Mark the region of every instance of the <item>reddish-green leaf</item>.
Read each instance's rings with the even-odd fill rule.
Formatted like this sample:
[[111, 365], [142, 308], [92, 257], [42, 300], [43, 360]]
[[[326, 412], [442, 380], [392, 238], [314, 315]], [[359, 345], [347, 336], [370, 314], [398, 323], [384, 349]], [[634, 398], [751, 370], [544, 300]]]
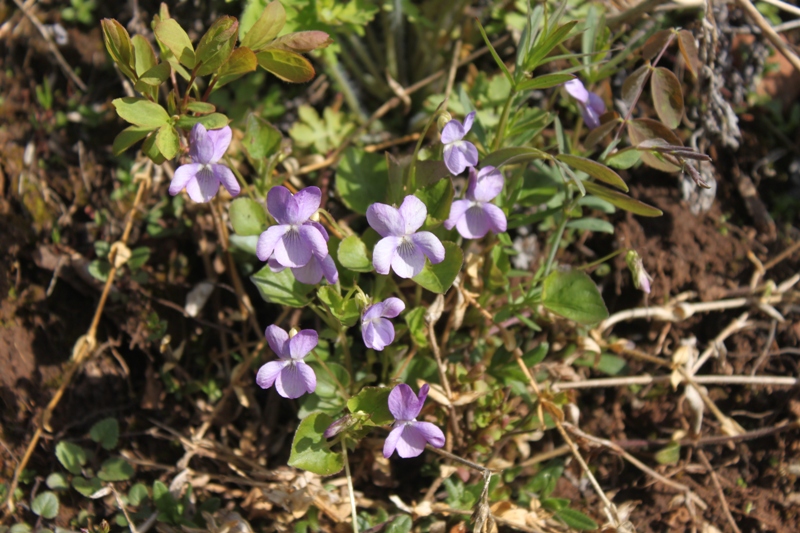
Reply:
[[687, 30], [680, 30], [678, 33], [678, 40], [679, 48], [687, 67], [695, 78], [697, 77], [697, 72], [701, 66], [699, 58], [698, 50], [693, 34]]
[[276, 38], [285, 24], [286, 16], [285, 10], [279, 1], [273, 1], [268, 4], [257, 21], [248, 29], [243, 31], [244, 35], [241, 36], [241, 45], [256, 51], [263, 49], [269, 42]]
[[[681, 140], [676, 136], [674, 132], [658, 121], [650, 119], [637, 119], [628, 122], [627, 129], [631, 144], [635, 146], [649, 139], [664, 139], [668, 144], [675, 145], [682, 145]], [[667, 172], [675, 172], [680, 170], [679, 166], [669, 163], [649, 152], [642, 152], [642, 161], [650, 167]]]
[[283, 49], [300, 53], [307, 52], [317, 49], [328, 47], [333, 41], [326, 32], [316, 31], [304, 31], [292, 33], [279, 37], [270, 43], [268, 47]]
[[667, 44], [671, 38], [673, 33], [671, 29], [659, 30], [647, 40], [642, 49], [642, 58], [648, 61], [656, 56]]
[[671, 71], [663, 67], [659, 67], [654, 70], [651, 84], [651, 88], [654, 105], [657, 113], [662, 122], [669, 128], [674, 129], [679, 126], [684, 112], [684, 105], [680, 81]]
[[234, 17], [228, 16], [224, 16], [213, 23], [213, 24], [203, 36], [198, 44], [196, 55], [197, 61], [200, 66], [197, 71], [197, 75], [204, 76], [210, 74], [219, 68], [230, 56], [238, 36], [238, 21]]
[[[591, 130], [584, 140], [584, 146], [588, 149], [596, 145], [601, 139], [607, 135], [616, 127], [621, 123], [621, 119], [617, 116], [606, 121], [604, 121], [604, 116], [601, 116], [601, 125]], [[617, 113], [611, 112], [615, 115]]]
[[584, 172], [594, 178], [626, 192], [628, 191], [628, 187], [618, 174], [604, 165], [589, 159], [569, 154], [560, 154], [555, 157], [573, 168]]
[[641, 216], [654, 217], [663, 215], [662, 211], [622, 193], [607, 188], [587, 180], [584, 184], [587, 192], [604, 200], [619, 208]]
[[218, 80], [215, 86], [215, 90], [239, 78], [245, 74], [253, 71], [257, 68], [258, 62], [255, 54], [249, 48], [243, 47], [235, 49], [218, 71]]
[[154, 32], [159, 41], [168, 49], [169, 49], [182, 65], [188, 68], [193, 69], [196, 63], [195, 53], [190, 39], [188, 35], [175, 19], [168, 19], [160, 21], [156, 24]]
[[260, 52], [256, 55], [259, 65], [266, 70], [281, 79], [288, 82], [299, 83], [306, 82], [312, 79], [315, 74], [315, 70], [309, 61], [299, 54], [285, 50], [277, 49], [271, 49]]
[[136, 82], [136, 75], [134, 62], [133, 45], [130, 36], [124, 27], [117, 21], [113, 19], [103, 19], [101, 24], [105, 46], [112, 58], [123, 73], [132, 80]]
[[622, 99], [628, 109], [635, 104], [635, 101], [645, 83], [651, 71], [650, 63], [648, 61], [628, 76], [623, 83], [622, 90]]

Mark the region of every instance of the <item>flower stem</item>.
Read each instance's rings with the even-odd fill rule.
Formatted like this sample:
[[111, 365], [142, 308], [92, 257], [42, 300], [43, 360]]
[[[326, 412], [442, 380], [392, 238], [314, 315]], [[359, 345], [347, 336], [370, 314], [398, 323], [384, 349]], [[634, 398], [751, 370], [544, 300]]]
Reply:
[[342, 451], [349, 495], [351, 509], [352, 525], [353, 533], [359, 533], [358, 528], [356, 503], [353, 484], [349, 464], [347, 448], [346, 443], [343, 438], [342, 445]]
[[558, 249], [569, 218], [567, 214], [567, 210], [564, 210], [562, 217], [556, 232], [554, 240], [548, 255], [544, 273], [544, 277], [548, 276], [551, 270], [554, 261], [555, 255]]

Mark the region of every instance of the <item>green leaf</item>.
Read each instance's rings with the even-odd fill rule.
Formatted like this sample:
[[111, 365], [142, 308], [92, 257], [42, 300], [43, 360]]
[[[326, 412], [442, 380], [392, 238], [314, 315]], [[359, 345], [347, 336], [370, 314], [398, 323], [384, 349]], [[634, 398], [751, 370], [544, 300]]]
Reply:
[[245, 236], [254, 235], [259, 235], [266, 230], [267, 224], [267, 215], [264, 207], [261, 203], [249, 198], [236, 198], [231, 204], [229, 211], [229, 217], [234, 230], [236, 234]]
[[267, 302], [294, 307], [305, 307], [311, 302], [307, 295], [313, 288], [313, 286], [300, 283], [295, 278], [290, 269], [285, 269], [280, 272], [272, 272], [268, 265], [264, 267], [250, 278], [256, 286], [262, 298]]
[[674, 129], [680, 125], [684, 110], [684, 104], [681, 86], [681, 83], [673, 72], [663, 67], [659, 67], [654, 70], [651, 82], [651, 88], [653, 101], [656, 112], [663, 123], [669, 128]]
[[574, 270], [563, 272], [556, 270], [544, 279], [542, 291], [542, 302], [545, 308], [556, 314], [575, 321], [583, 325], [592, 325], [601, 321], [609, 316], [606, 307], [594, 281], [584, 272]]
[[150, 131], [154, 130], [148, 127], [134, 126], [129, 126], [120, 132], [113, 141], [112, 151], [115, 156], [120, 154], [141, 140], [145, 138]]
[[545, 498], [555, 490], [558, 480], [562, 475], [564, 471], [563, 465], [558, 461], [543, 468], [527, 483], [526, 488], [531, 491], [539, 495], [540, 498]]
[[134, 87], [141, 92], [142, 92], [149, 87], [155, 88], [163, 83], [169, 78], [171, 71], [170, 65], [167, 63], [161, 63], [152, 67], [142, 74]]
[[544, 508], [550, 511], [557, 511], [561, 509], [567, 508], [571, 500], [564, 498], [545, 498], [540, 500], [540, 502]]
[[60, 441], [56, 447], [56, 455], [59, 461], [64, 467], [68, 471], [73, 474], [81, 474], [81, 466], [85, 465], [87, 458], [86, 452], [83, 448], [76, 444], [64, 441]]
[[570, 32], [579, 21], [575, 20], [566, 23], [548, 32], [547, 36], [540, 39], [533, 47], [529, 56], [526, 60], [525, 70], [532, 71], [541, 64], [554, 48], [567, 39]]
[[128, 268], [133, 272], [137, 271], [140, 268], [148, 261], [150, 254], [150, 249], [147, 247], [136, 247], [131, 252], [131, 256], [127, 263]]
[[654, 454], [655, 459], [658, 463], [664, 465], [674, 465], [678, 463], [680, 459], [680, 444], [677, 442], [672, 442]]
[[445, 241], [443, 244], [446, 252], [445, 259], [440, 263], [434, 265], [427, 261], [421, 273], [414, 277], [413, 280], [424, 288], [436, 293], [442, 294], [446, 292], [452, 285], [461, 268], [463, 261], [463, 253], [460, 247], [453, 242]]
[[241, 36], [241, 45], [256, 51], [261, 49], [278, 36], [285, 23], [286, 17], [285, 9], [279, 1], [273, 1], [268, 4], [254, 24], [249, 28], [242, 27], [240, 30]]
[[571, 528], [583, 531], [593, 531], [598, 529], [598, 524], [589, 517], [577, 510], [567, 508], [559, 510], [555, 514], [555, 516], [560, 519]]
[[156, 141], [157, 130], [151, 132], [145, 139], [141, 148], [142, 152], [156, 164], [160, 164], [166, 161], [166, 158], [161, 153], [158, 148], [155, 141]]
[[523, 147], [510, 147], [498, 150], [489, 154], [481, 160], [481, 167], [492, 166], [498, 168], [504, 165], [517, 164], [539, 159], [551, 159], [550, 155], [535, 148]]
[[31, 505], [31, 509], [36, 515], [48, 520], [54, 519], [58, 515], [59, 507], [59, 501], [57, 495], [50, 491], [44, 491], [37, 495]]
[[92, 260], [88, 266], [88, 272], [96, 279], [100, 281], [105, 282], [108, 278], [109, 273], [111, 268], [110, 263], [106, 260], [98, 260]]
[[208, 114], [212, 113], [216, 111], [216, 106], [210, 103], [199, 101], [192, 101], [187, 104], [186, 108], [190, 111], [195, 113], [204, 114]]
[[547, 74], [521, 82], [517, 87], [517, 91], [534, 90], [540, 90], [560, 85], [569, 81], [575, 78], [573, 74], [556, 73], [554, 74]]
[[598, 180], [613, 186], [626, 192], [629, 190], [625, 183], [618, 174], [606, 166], [589, 159], [569, 154], [560, 154], [555, 157], [573, 168], [581, 171]]
[[480, 22], [476, 19], [478, 26], [480, 32], [486, 45], [495, 61], [498, 66], [504, 74], [508, 80], [512, 87], [514, 87], [514, 79], [510, 72], [504, 63], [499, 56], [488, 37], [485, 30]]
[[58, 472], [54, 472], [49, 475], [46, 480], [47, 487], [53, 490], [65, 490], [69, 488], [69, 484], [66, 476], [62, 473]]
[[159, 128], [158, 132], [156, 135], [156, 145], [163, 156], [168, 160], [175, 158], [180, 153], [180, 144], [177, 131], [170, 124], [165, 124]]
[[239, 47], [234, 50], [223, 65], [220, 68], [217, 75], [217, 82], [213, 89], [217, 89], [239, 78], [247, 73], [255, 71], [258, 65], [257, 57], [253, 51], [245, 47]]
[[614, 226], [607, 221], [591, 217], [571, 220], [566, 224], [568, 228], [604, 233], [613, 234], [614, 232]]
[[332, 417], [324, 413], [312, 413], [301, 422], [295, 434], [292, 444], [290, 457], [288, 462], [289, 466], [303, 469], [323, 476], [335, 474], [342, 470], [344, 465], [342, 454], [331, 451], [323, 434], [333, 421]]
[[137, 126], [146, 127], [153, 129], [158, 128], [164, 125], [168, 124], [170, 117], [166, 110], [158, 104], [143, 98], [129, 97], [114, 99], [112, 102], [119, 116], [128, 122]]
[[388, 387], [365, 387], [355, 396], [350, 398], [347, 403], [347, 407], [351, 413], [363, 412], [369, 414], [370, 417], [367, 423], [369, 425], [383, 426], [391, 423], [395, 420], [388, 407], [388, 397], [392, 389]]
[[149, 497], [148, 488], [142, 483], [136, 483], [129, 489], [128, 494], [128, 498], [130, 505], [136, 507], [138, 506]]
[[154, 32], [159, 41], [175, 56], [182, 65], [190, 69], [194, 68], [196, 64], [196, 59], [193, 47], [190, 38], [186, 32], [175, 19], [170, 18], [158, 22], [155, 27]]
[[629, 212], [643, 216], [654, 217], [660, 216], [664, 213], [658, 209], [617, 191], [612, 190], [589, 181], [587, 181], [583, 183], [588, 192], [612, 204], [613, 205]]
[[75, 477], [72, 481], [73, 488], [85, 497], [90, 497], [98, 491], [102, 489], [103, 487], [101, 480], [95, 477], [87, 480], [85, 477]]
[[353, 298], [344, 299], [333, 286], [323, 286], [318, 289], [317, 294], [320, 300], [328, 306], [331, 312], [340, 322], [345, 327], [351, 327], [356, 323], [361, 313], [357, 301]]
[[105, 450], [112, 450], [117, 446], [119, 435], [119, 422], [114, 418], [110, 417], [102, 420], [94, 424], [90, 430], [90, 436], [92, 440], [100, 444]]
[[104, 41], [107, 50], [112, 58], [119, 67], [123, 74], [135, 82], [137, 78], [135, 68], [134, 59], [133, 44], [127, 30], [117, 21], [113, 19], [102, 19], [101, 24]]
[[309, 81], [314, 77], [315, 71], [310, 62], [303, 56], [294, 52], [278, 49], [269, 49], [257, 53], [256, 57], [260, 66], [280, 79], [284, 81], [295, 83], [301, 83]]
[[213, 113], [201, 116], [194, 116], [184, 115], [180, 116], [176, 123], [176, 126], [182, 129], [191, 129], [196, 124], [201, 124], [208, 130], [213, 130], [222, 128], [228, 125], [229, 121], [228, 117], [226, 115], [219, 113]]
[[413, 524], [412, 520], [410, 516], [404, 514], [396, 518], [389, 523], [384, 530], [384, 533], [408, 533], [411, 531]]
[[132, 47], [134, 52], [135, 72], [140, 77], [157, 64], [157, 59], [152, 46], [149, 41], [141, 35], [135, 35], [132, 39]]
[[250, 113], [247, 118], [244, 138], [243, 143], [245, 149], [250, 157], [257, 160], [267, 158], [280, 149], [281, 142], [283, 138], [281, 132], [267, 121], [259, 117], [253, 113]]
[[125, 459], [117, 457], [119, 458], [110, 458], [103, 463], [97, 477], [104, 481], [124, 481], [130, 479], [135, 473], [133, 468]]
[[338, 250], [338, 259], [342, 266], [351, 270], [358, 272], [371, 272], [373, 268], [366, 245], [363, 242], [357, 235], [351, 235], [344, 239], [340, 244]]
[[428, 346], [428, 340], [426, 332], [426, 324], [424, 318], [426, 309], [422, 307], [418, 307], [405, 313], [404, 319], [409, 329], [409, 333], [412, 339], [419, 347], [424, 348]]
[[18, 522], [10, 527], [8, 530], [8, 533], [29, 533], [33, 530], [30, 525], [24, 522]]
[[358, 148], [349, 147], [344, 152], [337, 171], [335, 182], [337, 192], [347, 207], [360, 214], [366, 214], [367, 208], [372, 204], [378, 202], [385, 202], [387, 193], [386, 180], [387, 166], [386, 159], [380, 155], [366, 152]]
[[427, 207], [428, 215], [437, 220], [444, 220], [448, 218], [454, 195], [452, 180], [448, 179], [441, 179], [433, 184], [418, 190], [414, 193]]
[[197, 75], [204, 76], [211, 74], [227, 61], [233, 50], [238, 36], [238, 28], [239, 24], [236, 18], [229, 16], [223, 16], [215, 21], [203, 36], [198, 44], [196, 52], [196, 60], [198, 64]]
[[641, 160], [641, 152], [635, 147], [627, 147], [612, 154], [605, 159], [605, 162], [612, 167], [620, 169], [628, 169], [630, 168]]

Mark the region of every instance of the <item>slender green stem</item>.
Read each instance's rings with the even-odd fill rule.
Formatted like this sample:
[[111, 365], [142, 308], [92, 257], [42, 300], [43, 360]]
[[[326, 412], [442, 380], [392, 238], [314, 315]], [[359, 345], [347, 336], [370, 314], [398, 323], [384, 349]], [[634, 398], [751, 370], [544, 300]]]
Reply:
[[548, 276], [550, 272], [565, 229], [567, 223], [569, 219], [568, 214], [568, 209], [565, 209], [562, 215], [562, 218], [557, 229], [554, 240], [549, 253], [544, 272], [544, 277]]
[[441, 109], [446, 102], [446, 99], [441, 102], [429, 119], [418, 140], [412, 157], [411, 166], [409, 170], [408, 183], [407, 182], [408, 191], [412, 193], [416, 190], [416, 164], [422, 145], [431, 126], [438, 117]]
[[346, 476], [350, 502], [351, 509], [352, 525], [353, 533], [359, 533], [358, 527], [356, 503], [353, 484], [349, 464], [347, 448], [347, 444], [343, 438], [342, 445], [342, 450]]
[[629, 250], [624, 248], [615, 251], [601, 258], [594, 261], [578, 267], [576, 267], [576, 270], [587, 270], [595, 266], [605, 262], [615, 257], [620, 254], [628, 251]]
[[504, 138], [508, 118], [512, 102], [516, 96], [517, 92], [514, 88], [511, 88], [508, 98], [504, 106], [499, 124], [498, 125], [496, 134], [493, 145], [493, 150], [495, 151], [499, 149]]
[[346, 329], [343, 325], [339, 332], [339, 339], [342, 349], [344, 356], [345, 362], [345, 366], [350, 376], [354, 376], [351, 356], [346, 333]]

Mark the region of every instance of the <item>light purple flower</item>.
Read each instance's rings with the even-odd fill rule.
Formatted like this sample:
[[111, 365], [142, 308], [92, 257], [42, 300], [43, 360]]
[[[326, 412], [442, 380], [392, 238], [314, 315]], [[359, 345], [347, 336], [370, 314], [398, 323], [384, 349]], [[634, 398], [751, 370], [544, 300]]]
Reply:
[[438, 449], [445, 445], [445, 437], [440, 428], [430, 422], [420, 422], [415, 419], [421, 411], [427, 396], [429, 388], [427, 384], [421, 386], [418, 398], [407, 384], [399, 384], [389, 393], [388, 404], [389, 410], [396, 420], [390, 433], [385, 442], [383, 453], [385, 458], [389, 458], [396, 449], [400, 458], [409, 458], [419, 456], [423, 451], [427, 442]]
[[580, 80], [576, 78], [565, 83], [565, 88], [570, 95], [576, 99], [581, 110], [584, 121], [589, 129], [594, 129], [600, 125], [600, 117], [606, 110], [604, 102], [596, 93], [588, 91]]
[[478, 159], [479, 155], [475, 146], [471, 142], [462, 140], [470, 130], [474, 120], [475, 114], [474, 111], [465, 116], [463, 124], [455, 119], [449, 121], [442, 130], [441, 135], [441, 140], [444, 145], [443, 152], [444, 162], [448, 169], [453, 175], [457, 175], [464, 171], [467, 167], [473, 167], [478, 164]]
[[441, 262], [445, 259], [445, 250], [440, 240], [428, 231], [416, 232], [426, 221], [427, 209], [424, 203], [414, 195], [408, 195], [398, 209], [380, 202], [370, 205], [366, 214], [369, 225], [383, 237], [376, 245], [373, 251], [373, 266], [379, 274], [389, 274], [390, 267], [400, 278], [410, 278], [419, 274], [423, 269], [426, 255], [434, 265]]
[[198, 123], [193, 126], [189, 136], [190, 149], [189, 154], [192, 163], [182, 165], [175, 170], [168, 192], [173, 196], [177, 195], [184, 187], [192, 200], [199, 203], [208, 202], [217, 194], [221, 183], [234, 198], [240, 191], [240, 186], [232, 171], [225, 165], [219, 163], [229, 146], [232, 136], [231, 128], [227, 126], [216, 130], [208, 130], [202, 125]]
[[465, 194], [465, 199], [453, 201], [449, 217], [444, 223], [444, 227], [449, 230], [455, 226], [461, 236], [468, 239], [476, 239], [484, 237], [489, 230], [495, 233], [505, 232], [507, 228], [507, 221], [504, 212], [497, 206], [489, 202], [502, 191], [504, 179], [500, 171], [492, 166], [488, 166], [476, 172], [474, 168], [470, 168], [468, 187]]
[[265, 330], [265, 335], [270, 347], [278, 357], [278, 360], [268, 362], [259, 369], [256, 378], [256, 383], [265, 390], [274, 384], [278, 394], [285, 398], [293, 399], [314, 391], [316, 387], [316, 377], [312, 368], [302, 360], [318, 345], [318, 335], [315, 331], [307, 329], [300, 331], [290, 339], [286, 331], [275, 325], [271, 325]]
[[652, 278], [645, 270], [642, 259], [635, 250], [629, 250], [626, 255], [625, 259], [628, 267], [632, 274], [635, 287], [648, 295], [651, 291], [651, 284]]
[[313, 186], [303, 189], [292, 195], [290, 191], [282, 186], [274, 186], [267, 195], [267, 209], [278, 224], [270, 227], [260, 235], [256, 249], [256, 256], [264, 262], [273, 257], [280, 266], [291, 268], [305, 267], [314, 255], [322, 263], [328, 254], [327, 242], [327, 234], [320, 224], [309, 220], [320, 206], [321, 192], [318, 187]]
[[394, 340], [395, 332], [393, 325], [388, 319], [397, 317], [405, 308], [405, 304], [399, 299], [395, 297], [390, 297], [382, 302], [378, 302], [367, 307], [364, 311], [361, 318], [362, 332], [363, 339], [366, 346], [377, 351], [381, 351]]
[[[324, 259], [320, 260], [313, 254], [308, 263], [304, 266], [291, 269], [297, 281], [305, 284], [314, 285], [318, 284], [324, 276], [328, 283], [332, 285], [337, 283], [338, 279], [338, 271], [334, 262], [330, 255], [326, 255]], [[272, 272], [279, 272], [285, 269], [273, 256], [268, 260], [268, 264]]]

